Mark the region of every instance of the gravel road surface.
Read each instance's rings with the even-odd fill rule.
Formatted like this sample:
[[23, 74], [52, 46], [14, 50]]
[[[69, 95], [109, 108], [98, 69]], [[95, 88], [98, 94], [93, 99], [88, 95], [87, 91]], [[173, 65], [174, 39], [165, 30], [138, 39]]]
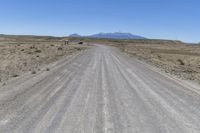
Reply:
[[77, 54], [60, 60], [50, 66], [50, 71], [42, 71], [36, 74], [27, 74], [9, 82], [7, 86], [0, 88], [0, 132], [3, 133], [200, 133], [200, 86], [193, 86], [185, 82], [166, 75], [159, 72], [155, 69], [137, 60], [127, 56], [115, 49], [107, 46], [97, 45], [90, 49]]

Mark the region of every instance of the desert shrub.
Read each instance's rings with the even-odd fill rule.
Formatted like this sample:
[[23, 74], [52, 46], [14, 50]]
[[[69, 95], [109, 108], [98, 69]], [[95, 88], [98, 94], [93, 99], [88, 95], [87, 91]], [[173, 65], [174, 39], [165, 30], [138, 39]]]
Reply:
[[176, 61], [178, 61], [180, 65], [184, 65], [186, 64], [182, 61], [184, 60], [179, 59]]
[[160, 57], [161, 59], [161, 55], [157, 55], [159, 59]]
[[12, 77], [18, 77], [20, 75], [16, 74], [13, 74]]
[[35, 52], [37, 53], [41, 53], [42, 51], [37, 49]]
[[36, 74], [36, 71], [32, 71], [31, 74]]
[[23, 65], [26, 66], [27, 66], [27, 62], [24, 62]]
[[31, 45], [30, 49], [34, 49], [36, 47], [32, 46]]
[[50, 71], [50, 69], [48, 68], [46, 68], [46, 71]]
[[58, 50], [62, 50], [62, 48], [60, 47], [58, 47]]

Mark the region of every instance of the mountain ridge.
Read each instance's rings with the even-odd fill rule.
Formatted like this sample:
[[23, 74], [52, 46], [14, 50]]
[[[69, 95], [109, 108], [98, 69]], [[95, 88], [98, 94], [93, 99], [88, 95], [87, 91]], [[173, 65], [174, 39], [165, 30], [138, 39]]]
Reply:
[[115, 32], [113, 33], [100, 33], [86, 36], [82, 36], [78, 34], [72, 34], [68, 36], [70, 37], [83, 37], [98, 38], [113, 39], [148, 39], [146, 38], [138, 35], [134, 35], [130, 33]]

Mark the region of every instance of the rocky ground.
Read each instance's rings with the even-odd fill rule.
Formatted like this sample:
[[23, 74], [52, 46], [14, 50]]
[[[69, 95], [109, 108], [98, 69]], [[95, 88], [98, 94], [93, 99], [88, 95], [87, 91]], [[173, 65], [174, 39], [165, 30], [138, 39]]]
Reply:
[[[41, 68], [42, 67], [63, 57], [83, 50], [88, 48], [89, 47], [84, 45], [82, 46], [77, 44], [73, 44], [65, 45], [64, 41], [64, 38], [45, 37], [27, 36], [7, 36], [1, 35], [0, 38], [0, 82], [1, 84], [5, 84], [4, 82], [12, 78], [15, 78], [23, 74], [23, 73], [30, 72], [33, 74], [37, 73]], [[47, 71], [49, 71], [48, 67], [47, 69], [46, 67]]]
[[163, 41], [147, 42], [149, 41], [142, 42], [138, 41], [140, 42], [135, 42], [123, 43], [115, 45], [121, 49], [121, 51], [125, 52], [137, 58], [153, 65], [168, 73], [172, 74], [184, 79], [194, 80], [200, 82], [200, 46], [198, 45], [187, 45], [183, 43], [174, 41]]
[[145, 63], [129, 57], [118, 50], [109, 46], [97, 45], [95, 42], [94, 47], [79, 54], [72, 55], [55, 62], [55, 65], [49, 65], [50, 71], [42, 71], [33, 75], [29, 74], [21, 76], [0, 89], [0, 133], [80, 133], [133, 133], [137, 132], [142, 133], [200, 133], [200, 87], [192, 85], [184, 81], [157, 71]]

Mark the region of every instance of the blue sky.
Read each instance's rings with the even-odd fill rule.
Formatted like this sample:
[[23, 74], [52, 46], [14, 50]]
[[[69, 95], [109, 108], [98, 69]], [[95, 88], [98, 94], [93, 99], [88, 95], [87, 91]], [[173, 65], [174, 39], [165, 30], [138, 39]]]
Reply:
[[150, 38], [174, 39], [189, 42], [200, 42], [200, 0], [0, 0], [0, 34], [24, 34], [47, 35], [62, 36], [74, 33], [85, 35], [102, 32], [116, 32], [114, 31], [128, 32]]

